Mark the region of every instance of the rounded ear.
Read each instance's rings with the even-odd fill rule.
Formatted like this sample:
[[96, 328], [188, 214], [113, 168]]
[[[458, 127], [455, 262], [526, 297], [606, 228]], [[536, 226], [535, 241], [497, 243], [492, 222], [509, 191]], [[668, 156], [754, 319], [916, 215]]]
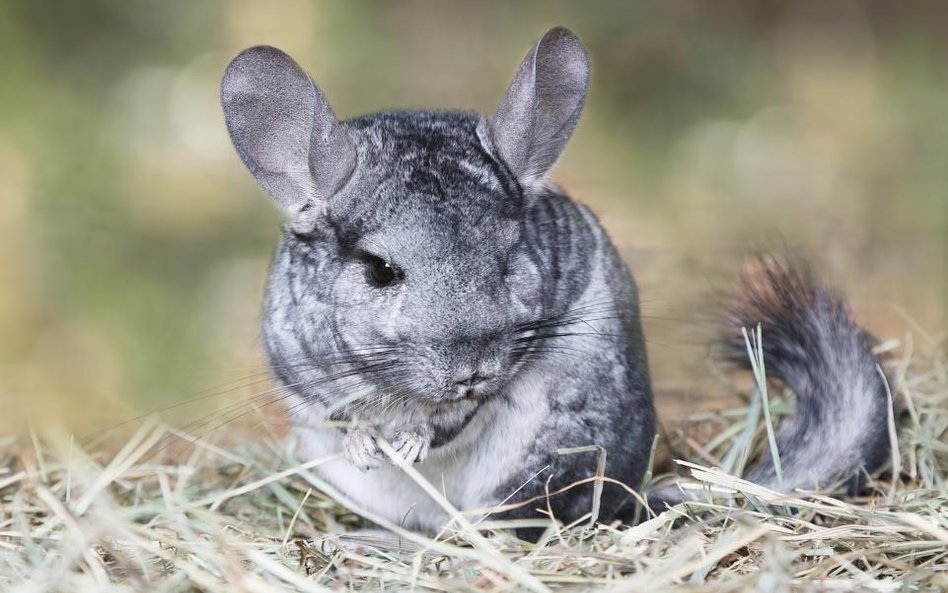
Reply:
[[326, 200], [346, 182], [356, 163], [356, 153], [352, 142], [317, 87], [295, 61], [279, 49], [267, 46], [256, 46], [243, 51], [228, 64], [221, 86], [221, 101], [229, 134], [241, 159], [263, 188], [284, 208], [294, 214], [315, 207], [321, 210]]
[[502, 158], [526, 186], [541, 183], [562, 152], [579, 119], [588, 89], [589, 63], [587, 54], [579, 39], [568, 29], [557, 27], [547, 32], [536, 44], [523, 61], [497, 110], [488, 120], [488, 127], [492, 142]]

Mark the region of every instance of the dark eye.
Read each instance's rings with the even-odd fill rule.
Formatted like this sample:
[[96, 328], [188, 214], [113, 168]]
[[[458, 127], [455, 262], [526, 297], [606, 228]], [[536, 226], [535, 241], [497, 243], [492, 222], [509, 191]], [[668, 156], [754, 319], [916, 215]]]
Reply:
[[366, 268], [367, 277], [370, 283], [377, 287], [382, 287], [390, 285], [402, 279], [403, 275], [402, 271], [398, 268], [392, 265], [380, 257], [367, 253], [361, 253], [357, 256], [365, 264]]

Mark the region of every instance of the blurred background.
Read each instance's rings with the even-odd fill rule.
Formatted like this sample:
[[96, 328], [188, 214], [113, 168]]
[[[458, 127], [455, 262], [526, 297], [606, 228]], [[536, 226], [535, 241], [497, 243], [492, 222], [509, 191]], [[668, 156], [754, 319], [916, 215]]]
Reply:
[[585, 41], [593, 60], [592, 86], [584, 117], [553, 178], [599, 213], [639, 279], [659, 407], [668, 413], [697, 401], [707, 382], [708, 321], [718, 293], [733, 282], [743, 254], [763, 248], [794, 249], [806, 255], [825, 279], [848, 295], [859, 319], [880, 336], [933, 344], [944, 336], [948, 279], [948, 2], [687, 0], [576, 2], [402, 2], [201, 0], [196, 2], [97, 0], [61, 3], [9, 0], [0, 3], [0, 397], [5, 398], [0, 421], [22, 429], [22, 413], [54, 413], [84, 427], [105, 426], [123, 416], [209, 395], [234, 400], [265, 389], [258, 339], [258, 309], [269, 256], [276, 242], [280, 216], [237, 159], [227, 138], [218, 102], [219, 78], [230, 56], [248, 45], [267, 43], [284, 48], [308, 69], [342, 118], [387, 108], [457, 108], [490, 112], [532, 42], [554, 24], [568, 25]]

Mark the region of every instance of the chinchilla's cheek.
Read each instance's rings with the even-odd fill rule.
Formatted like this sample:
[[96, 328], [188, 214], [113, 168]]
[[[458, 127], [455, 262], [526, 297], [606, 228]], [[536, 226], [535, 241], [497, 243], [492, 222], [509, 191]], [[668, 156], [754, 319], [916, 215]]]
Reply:
[[376, 341], [371, 325], [367, 323], [364, 315], [361, 311], [349, 308], [338, 311], [336, 317], [336, 331], [337, 339], [342, 342], [344, 346], [350, 350], [363, 349], [375, 345]]
[[542, 312], [542, 286], [540, 274], [537, 266], [530, 260], [524, 256], [517, 256], [511, 264], [511, 270], [507, 277], [506, 282], [510, 297], [514, 318], [526, 320], [537, 318]]
[[369, 301], [338, 308], [335, 316], [336, 335], [349, 349], [359, 349], [401, 346], [404, 341], [399, 338], [398, 329], [392, 322], [392, 317], [387, 314], [387, 308], [375, 302]]
[[363, 350], [367, 348], [400, 347], [403, 341], [399, 339], [397, 329], [387, 320], [389, 317], [385, 308], [376, 303], [370, 301], [339, 308], [336, 314], [336, 323], [337, 335], [349, 348]]

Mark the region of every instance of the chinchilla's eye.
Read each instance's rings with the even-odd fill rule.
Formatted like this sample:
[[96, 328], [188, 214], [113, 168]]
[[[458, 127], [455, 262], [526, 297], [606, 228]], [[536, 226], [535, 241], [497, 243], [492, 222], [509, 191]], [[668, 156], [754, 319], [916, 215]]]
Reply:
[[375, 255], [363, 252], [358, 255], [359, 259], [365, 264], [366, 268], [367, 277], [369, 281], [373, 286], [380, 287], [388, 286], [402, 279], [404, 274], [400, 269], [381, 258]]

